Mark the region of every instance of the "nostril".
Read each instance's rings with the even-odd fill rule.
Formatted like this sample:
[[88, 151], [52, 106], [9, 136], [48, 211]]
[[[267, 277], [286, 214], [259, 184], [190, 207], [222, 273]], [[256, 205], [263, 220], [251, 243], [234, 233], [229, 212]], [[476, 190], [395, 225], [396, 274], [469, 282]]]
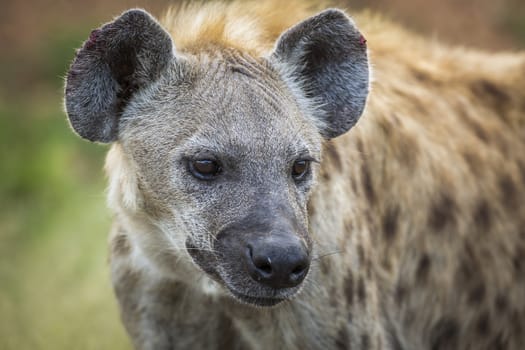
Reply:
[[308, 269], [308, 264], [304, 263], [302, 263], [298, 265], [291, 271], [290, 276], [290, 280], [291, 282], [300, 281], [303, 279]]
[[255, 254], [254, 256], [253, 247], [250, 245], [247, 246], [248, 251], [248, 255], [253, 267], [252, 268], [257, 280], [260, 280], [260, 278], [271, 278], [273, 271], [272, 266], [272, 262], [270, 257], [263, 254], [261, 255]]
[[296, 267], [291, 271], [292, 275], [298, 275], [304, 272], [304, 271], [306, 267], [305, 265], [300, 265]]
[[271, 275], [273, 271], [270, 257], [266, 257], [262, 256], [260, 257], [256, 257], [253, 260], [254, 266], [255, 264], [256, 269], [263, 273], [263, 275], [267, 276]]
[[272, 270], [271, 264], [268, 262], [269, 263], [265, 263], [258, 265], [256, 265], [257, 268], [267, 274], [271, 274]]

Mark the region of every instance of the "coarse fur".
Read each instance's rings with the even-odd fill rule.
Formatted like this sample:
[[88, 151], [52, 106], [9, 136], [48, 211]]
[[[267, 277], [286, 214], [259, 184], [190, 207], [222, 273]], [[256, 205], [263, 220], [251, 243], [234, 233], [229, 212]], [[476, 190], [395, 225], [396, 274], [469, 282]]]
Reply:
[[[73, 128], [87, 140], [113, 143], [105, 164], [109, 179], [109, 205], [115, 214], [110, 251], [113, 283], [126, 327], [137, 349], [520, 349], [525, 343], [525, 73], [525, 53], [489, 54], [426, 41], [369, 12], [352, 14], [356, 24], [339, 11], [328, 10], [312, 18], [321, 8], [299, 1], [278, 1], [189, 4], [170, 9], [159, 24], [141, 11], [130, 11], [90, 35], [70, 69], [66, 89], [66, 106]], [[295, 287], [275, 289], [259, 284], [245, 273], [241, 250], [252, 237], [277, 236], [286, 231], [307, 249], [311, 261], [307, 279]], [[224, 172], [211, 182], [193, 179], [188, 164], [195, 158], [220, 157]], [[289, 165], [304, 156], [312, 160], [311, 172], [304, 181], [294, 182], [288, 176]], [[367, 53], [375, 74], [369, 90]]]

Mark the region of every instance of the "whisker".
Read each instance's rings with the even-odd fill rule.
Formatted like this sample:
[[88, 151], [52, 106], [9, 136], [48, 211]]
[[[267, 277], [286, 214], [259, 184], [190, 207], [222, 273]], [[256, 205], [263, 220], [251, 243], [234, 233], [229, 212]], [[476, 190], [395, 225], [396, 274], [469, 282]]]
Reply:
[[333, 255], [339, 254], [343, 252], [342, 250], [337, 250], [335, 251], [326, 253], [312, 258], [312, 262], [314, 261], [318, 261], [326, 257]]

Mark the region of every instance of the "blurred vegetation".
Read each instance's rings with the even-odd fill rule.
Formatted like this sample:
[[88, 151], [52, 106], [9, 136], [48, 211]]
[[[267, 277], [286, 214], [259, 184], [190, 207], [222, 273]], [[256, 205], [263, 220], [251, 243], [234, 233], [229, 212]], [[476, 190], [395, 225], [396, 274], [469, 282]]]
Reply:
[[104, 189], [105, 185], [101, 169], [106, 147], [82, 141], [71, 132], [62, 109], [62, 78], [75, 51], [89, 31], [88, 27], [51, 32], [48, 39], [33, 52], [38, 58], [16, 55], [2, 56], [0, 60], [2, 79], [9, 82], [0, 95], [0, 176], [0, 349], [126, 349], [130, 347], [119, 321], [118, 312], [109, 281], [105, 244], [111, 216], [105, 208]]
[[[89, 2], [77, 0], [53, 6], [43, 0], [30, 6], [23, 2], [7, 1], [4, 13], [0, 15], [0, 44], [4, 49], [0, 57], [0, 321], [0, 349], [126, 349], [131, 348], [119, 320], [117, 306], [111, 290], [106, 254], [106, 243], [111, 215], [105, 206], [102, 164], [107, 147], [82, 141], [70, 131], [62, 106], [63, 77], [74, 55], [74, 51], [89, 34], [90, 30], [126, 8], [138, 5], [127, 1], [107, 2], [96, 0]], [[442, 38], [454, 43], [478, 44], [488, 48], [525, 48], [525, 7], [522, 0], [502, 1], [509, 6], [493, 8], [487, 0], [476, 0], [496, 11], [490, 15], [486, 10], [478, 20], [478, 27], [488, 26], [491, 30], [487, 37], [476, 37], [476, 30], [470, 30], [466, 41], [439, 29], [448, 27], [446, 22], [461, 23], [464, 18], [472, 19], [468, 10], [457, 11], [456, 2], [449, 0], [440, 2], [440, 12], [452, 17], [441, 20], [444, 24], [438, 28], [439, 21], [425, 21], [426, 14], [433, 15], [430, 2], [420, 0], [372, 1], [350, 1], [357, 8], [367, 6], [382, 9], [391, 16], [424, 33], [441, 33]], [[141, 6], [158, 13], [167, 1], [144, 1]], [[426, 6], [423, 12], [416, 6]]]

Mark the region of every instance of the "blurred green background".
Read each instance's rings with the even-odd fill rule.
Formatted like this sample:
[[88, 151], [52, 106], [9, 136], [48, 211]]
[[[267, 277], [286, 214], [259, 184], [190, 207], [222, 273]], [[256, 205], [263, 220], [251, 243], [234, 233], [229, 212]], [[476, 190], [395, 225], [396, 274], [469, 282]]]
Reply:
[[[106, 243], [111, 214], [105, 207], [105, 180], [101, 169], [107, 146], [91, 144], [76, 137], [69, 128], [62, 106], [63, 78], [76, 49], [89, 34], [90, 30], [130, 7], [141, 7], [159, 15], [169, 1], [89, 1], [77, 0], [17, 2], [4, 0], [0, 14], [0, 192], [0, 349], [129, 349], [130, 345], [119, 320], [116, 303], [110, 287], [106, 253]], [[357, 9], [369, 7], [377, 10], [418, 32], [455, 44], [466, 45], [492, 50], [515, 50], [525, 48], [525, 2], [521, 0], [443, 0], [439, 1], [417, 0], [357, 0], [346, 3], [347, 7]]]

